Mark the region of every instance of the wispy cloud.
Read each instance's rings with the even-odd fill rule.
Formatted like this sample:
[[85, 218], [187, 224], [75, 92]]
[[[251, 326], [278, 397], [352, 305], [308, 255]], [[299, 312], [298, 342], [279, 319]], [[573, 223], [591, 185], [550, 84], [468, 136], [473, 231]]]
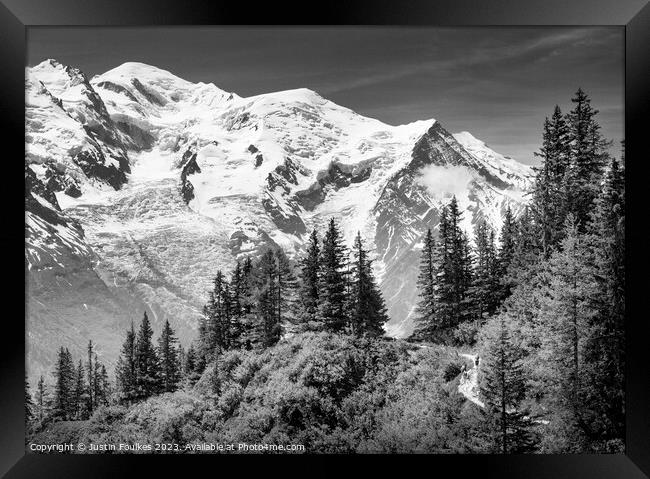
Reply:
[[406, 77], [430, 73], [449, 74], [461, 68], [476, 67], [487, 64], [496, 65], [505, 61], [515, 61], [524, 57], [533, 57], [537, 56], [537, 60], [558, 54], [560, 48], [565, 49], [601, 41], [592, 29], [574, 29], [569, 31], [537, 37], [528, 41], [515, 44], [505, 44], [501, 42], [489, 46], [465, 47], [464, 53], [452, 58], [402, 63], [397, 62], [389, 65], [377, 66], [360, 74], [358, 70], [354, 78], [336, 80], [329, 85], [321, 88], [322, 93], [327, 95], [399, 80]]

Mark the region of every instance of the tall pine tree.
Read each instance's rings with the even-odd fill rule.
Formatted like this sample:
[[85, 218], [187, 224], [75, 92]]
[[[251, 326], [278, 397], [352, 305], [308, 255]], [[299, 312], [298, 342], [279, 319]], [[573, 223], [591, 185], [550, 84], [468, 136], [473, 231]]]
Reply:
[[279, 248], [275, 250], [275, 255], [277, 263], [277, 278], [276, 291], [277, 321], [283, 328], [285, 324], [295, 324], [297, 312], [297, 290], [298, 286], [297, 279], [290, 260], [282, 249]]
[[345, 260], [347, 256], [346, 249], [342, 241], [340, 232], [333, 218], [329, 223], [323, 242], [320, 259], [319, 289], [319, 305], [318, 318], [328, 330], [337, 332], [343, 330], [347, 323], [346, 298], [346, 265]]
[[320, 261], [320, 250], [318, 232], [314, 229], [309, 238], [305, 256], [302, 260], [301, 265], [301, 287], [300, 291], [301, 303], [301, 319], [307, 330], [316, 327], [319, 305], [319, 283]]
[[160, 389], [160, 367], [158, 358], [152, 340], [153, 332], [147, 314], [145, 312], [137, 334], [135, 345], [135, 365], [136, 373], [135, 384], [136, 398], [142, 400], [158, 393]]
[[180, 367], [178, 355], [178, 351], [176, 346], [178, 342], [173, 330], [170, 325], [167, 319], [158, 342], [158, 353], [160, 360], [160, 380], [162, 392], [174, 392], [178, 387], [180, 380]]
[[368, 257], [368, 251], [365, 249], [359, 232], [355, 239], [353, 250], [353, 260], [350, 278], [351, 285], [350, 304], [350, 328], [352, 333], [361, 336], [377, 337], [383, 335], [383, 324], [388, 321], [384, 300], [376, 284], [372, 268], [372, 262]]
[[432, 340], [434, 331], [438, 328], [436, 313], [436, 287], [438, 260], [436, 256], [437, 252], [435, 241], [431, 229], [428, 229], [424, 239], [420, 262], [417, 284], [419, 299], [418, 303], [416, 307], [415, 326], [413, 337], [419, 340]]
[[75, 369], [70, 352], [67, 348], [60, 347], [54, 374], [55, 379], [54, 400], [54, 409], [53, 414], [56, 418], [64, 420], [72, 420], [75, 414], [74, 394], [75, 374]]
[[443, 328], [453, 328], [462, 322], [471, 318], [471, 304], [468, 300], [468, 290], [471, 284], [471, 259], [469, 243], [465, 234], [461, 228], [462, 216], [455, 195], [442, 211], [439, 224], [440, 238], [438, 249], [438, 256], [440, 263], [438, 269], [437, 296], [437, 323]]
[[574, 107], [567, 117], [569, 125], [569, 132], [571, 148], [571, 161], [567, 178], [568, 208], [573, 214], [581, 232], [585, 231], [589, 218], [593, 202], [598, 195], [603, 172], [608, 159], [607, 149], [611, 145], [601, 134], [599, 125], [596, 120], [597, 111], [591, 105], [591, 100], [585, 92], [579, 88], [572, 100]]
[[481, 399], [485, 402], [485, 413], [490, 429], [493, 452], [508, 453], [518, 453], [532, 451], [536, 439], [531, 432], [531, 423], [522, 407], [522, 403], [526, 395], [526, 379], [522, 364], [523, 351], [513, 340], [504, 314], [500, 314], [489, 321], [483, 333], [479, 381]]
[[37, 388], [36, 390], [35, 397], [36, 419], [42, 423], [47, 414], [48, 394], [47, 387], [45, 384], [44, 377], [41, 375], [37, 384]]
[[494, 233], [487, 225], [484, 221], [480, 221], [475, 228], [476, 257], [472, 285], [468, 292], [474, 311], [473, 315], [478, 324], [481, 324], [486, 317], [493, 314], [496, 310], [498, 303], [499, 288], [498, 279], [498, 268], [496, 252], [494, 241]]
[[130, 403], [136, 400], [138, 396], [137, 385], [136, 350], [136, 336], [133, 323], [127, 332], [116, 367], [116, 379], [120, 402], [126, 403]]

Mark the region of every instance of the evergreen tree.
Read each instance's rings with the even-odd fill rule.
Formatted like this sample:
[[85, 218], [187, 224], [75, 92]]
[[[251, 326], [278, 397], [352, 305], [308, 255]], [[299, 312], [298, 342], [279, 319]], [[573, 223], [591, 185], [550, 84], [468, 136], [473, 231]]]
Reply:
[[613, 159], [606, 172], [604, 184], [601, 194], [596, 200], [587, 240], [588, 246], [594, 254], [593, 263], [595, 282], [590, 303], [596, 312], [589, 325], [591, 333], [585, 342], [585, 350], [586, 384], [594, 387], [588, 387], [585, 392], [592, 413], [584, 419], [589, 434], [606, 440], [624, 437], [624, 398], [625, 332], [624, 326], [625, 312], [625, 198], [624, 173], [617, 160]]
[[87, 409], [90, 415], [95, 408], [96, 404], [96, 399], [94, 394], [95, 390], [94, 377], [94, 369], [95, 371], [93, 360], [93, 344], [90, 340], [87, 347], [87, 360], [86, 367], [88, 388], [87, 391]]
[[159, 364], [157, 355], [152, 340], [153, 333], [146, 313], [145, 311], [137, 336], [135, 346], [135, 364], [136, 372], [135, 383], [136, 397], [141, 400], [149, 397], [159, 392], [160, 381], [159, 376]]
[[276, 286], [277, 290], [276, 294], [277, 312], [277, 323], [281, 325], [288, 323], [295, 323], [296, 319], [297, 299], [296, 295], [298, 286], [296, 277], [293, 270], [290, 260], [282, 249], [277, 249], [275, 252], [277, 263], [277, 282]]
[[76, 370], [73, 397], [75, 413], [74, 417], [79, 420], [85, 419], [90, 412], [88, 408], [89, 403], [88, 396], [88, 390], [85, 384], [85, 372], [83, 364], [80, 359]]
[[109, 403], [110, 388], [110, 384], [107, 371], [105, 366], [97, 361], [96, 362], [96, 371], [95, 376], [96, 392], [96, 396], [97, 406], [107, 406]]
[[26, 377], [24, 384], [25, 402], [25, 420], [27, 427], [31, 424], [34, 419], [35, 415], [34, 411], [35, 407], [34, 402], [32, 396], [30, 392], [29, 384]]
[[437, 323], [442, 328], [453, 328], [462, 322], [471, 318], [471, 304], [468, 300], [468, 290], [472, 282], [471, 271], [472, 260], [467, 238], [460, 226], [462, 219], [462, 214], [459, 209], [455, 195], [447, 206], [443, 207], [439, 223], [440, 241], [438, 248], [438, 256], [440, 263], [438, 267], [437, 294]]
[[368, 257], [368, 252], [364, 248], [360, 233], [358, 233], [355, 240], [353, 251], [354, 257], [351, 274], [351, 290], [350, 299], [351, 309], [350, 324], [352, 333], [361, 336], [366, 335], [376, 337], [383, 335], [383, 324], [388, 321], [384, 300], [376, 284], [372, 270], [372, 262]]
[[162, 392], [174, 392], [178, 387], [180, 379], [180, 368], [178, 354], [176, 347], [178, 341], [170, 325], [167, 319], [158, 342], [158, 353], [160, 360], [160, 372], [161, 388]]
[[263, 348], [269, 347], [277, 343], [281, 337], [282, 331], [281, 325], [278, 321], [278, 307], [277, 303], [278, 279], [277, 264], [273, 250], [269, 249], [262, 256], [257, 267], [257, 311], [258, 319], [253, 343]]
[[[210, 344], [210, 339], [208, 336], [208, 319], [211, 313], [209, 309], [213, 301], [211, 297], [207, 303], [203, 308], [203, 313], [199, 319], [197, 348], [195, 350], [195, 363], [197, 368], [201, 373], [205, 368], [210, 354], [209, 350]], [[210, 291], [210, 297], [212, 294]]]
[[490, 230], [485, 221], [480, 221], [475, 228], [476, 258], [472, 285], [469, 291], [469, 295], [474, 311], [475, 319], [480, 325], [485, 317], [495, 313], [498, 303], [499, 288], [498, 279], [498, 268], [496, 252], [494, 241], [494, 232]]
[[584, 236], [580, 234], [573, 215], [569, 214], [566, 221], [565, 236], [561, 244], [561, 249], [552, 255], [544, 268], [549, 279], [542, 284], [538, 294], [541, 298], [537, 334], [541, 339], [542, 353], [546, 359], [538, 368], [546, 378], [547, 390], [555, 414], [563, 414], [564, 420], [570, 428], [577, 430], [583, 426], [582, 414], [586, 409], [584, 401], [584, 389], [587, 385], [584, 381], [584, 346], [592, 333], [589, 326], [595, 311], [589, 301], [594, 293], [594, 272], [592, 266], [591, 252], [587, 246]]
[[246, 288], [245, 279], [241, 262], [238, 259], [231, 275], [230, 286], [230, 313], [231, 317], [230, 334], [230, 348], [238, 348], [242, 347], [242, 336], [245, 330], [244, 319], [244, 307]]
[[547, 117], [544, 126], [542, 146], [539, 153], [534, 154], [542, 159], [541, 167], [537, 168], [532, 201], [539, 223], [542, 248], [546, 259], [556, 247], [561, 239], [561, 234], [568, 209], [568, 196], [567, 183], [571, 154], [569, 128], [560, 109], [557, 105], [550, 121]]
[[571, 147], [571, 162], [567, 178], [568, 208], [573, 214], [581, 232], [585, 231], [588, 222], [593, 201], [597, 197], [604, 168], [608, 158], [607, 150], [610, 144], [601, 134], [600, 127], [595, 118], [598, 112], [591, 105], [591, 100], [582, 89], [578, 89], [575, 96], [572, 100], [574, 107], [567, 118], [569, 124]]
[[511, 293], [513, 284], [508, 275], [512, 263], [515, 256], [517, 247], [516, 242], [518, 233], [517, 230], [517, 224], [509, 204], [504, 215], [502, 228], [500, 234], [500, 244], [498, 252], [498, 276], [501, 288], [498, 298], [501, 304]]
[[423, 340], [431, 340], [433, 332], [438, 326], [436, 323], [436, 289], [437, 269], [436, 244], [431, 229], [428, 229], [425, 237], [421, 255], [419, 273], [417, 281], [418, 292], [420, 298], [416, 308], [415, 327], [413, 338]]
[[242, 292], [241, 296], [242, 310], [242, 316], [240, 322], [239, 347], [249, 350], [252, 349], [255, 338], [255, 333], [257, 321], [257, 316], [255, 312], [257, 301], [255, 296], [256, 286], [256, 278], [254, 272], [254, 266], [251, 258], [246, 256], [242, 266]]
[[531, 433], [531, 423], [522, 407], [522, 403], [526, 395], [526, 383], [522, 363], [523, 351], [513, 340], [506, 322], [506, 314], [500, 314], [489, 321], [483, 333], [483, 350], [481, 355], [480, 396], [485, 404], [485, 413], [488, 424], [493, 425], [491, 437], [494, 452], [509, 453], [519, 453], [531, 451], [535, 443], [535, 438]]
[[47, 399], [47, 388], [44, 381], [44, 377], [41, 375], [38, 382], [36, 391], [35, 396], [36, 417], [40, 423], [42, 423], [47, 413], [46, 409], [48, 400]]
[[516, 244], [513, 256], [510, 263], [504, 282], [512, 287], [526, 281], [532, 271], [532, 267], [538, 263], [543, 256], [543, 250], [541, 242], [541, 235], [539, 227], [539, 223], [535, 218], [535, 212], [527, 205], [518, 219], [516, 228], [517, 234]]
[[347, 322], [346, 305], [347, 301], [346, 292], [345, 264], [346, 250], [334, 219], [331, 219], [323, 241], [320, 259], [319, 290], [319, 304], [318, 319], [323, 322], [324, 327], [331, 331], [342, 331], [345, 327]]
[[93, 393], [95, 405], [95, 408], [108, 404], [108, 379], [105, 368], [98, 359], [98, 356], [95, 352], [94, 356], [93, 367]]
[[120, 355], [117, 362], [116, 371], [116, 380], [121, 402], [130, 403], [138, 398], [137, 381], [137, 377], [138, 371], [136, 367], [136, 336], [133, 323], [132, 322], [130, 330], [127, 331], [125, 340], [122, 347]]
[[184, 375], [186, 380], [190, 386], [194, 385], [200, 377], [200, 375], [203, 371], [202, 369], [200, 370], [198, 366], [194, 347], [191, 344], [187, 351], [185, 364], [184, 369]]
[[315, 228], [310, 235], [306, 251], [306, 254], [301, 263], [301, 287], [300, 291], [301, 305], [301, 318], [308, 328], [311, 323], [313, 328], [316, 324], [319, 306], [319, 283], [320, 261], [320, 249], [318, 236], [318, 232]]
[[75, 412], [74, 397], [74, 392], [75, 370], [71, 355], [68, 349], [61, 347], [59, 352], [54, 374], [55, 379], [54, 402], [54, 409], [53, 413], [56, 418], [64, 420], [68, 420], [73, 418]]
[[231, 299], [229, 290], [229, 286], [222, 272], [218, 270], [213, 283], [213, 289], [210, 294], [208, 303], [204, 309], [204, 314], [206, 317], [206, 323], [207, 333], [205, 339], [206, 343], [205, 348], [206, 360], [210, 361], [217, 355], [230, 348], [231, 332]]

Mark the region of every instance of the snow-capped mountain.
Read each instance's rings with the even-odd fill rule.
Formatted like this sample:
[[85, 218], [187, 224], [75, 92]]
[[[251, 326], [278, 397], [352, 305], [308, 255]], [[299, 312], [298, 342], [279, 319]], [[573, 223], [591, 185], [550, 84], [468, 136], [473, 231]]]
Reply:
[[[440, 206], [455, 193], [464, 211], [466, 229], [482, 217], [498, 230], [503, 211], [509, 204], [516, 212], [524, 202], [523, 193], [530, 183], [530, 168], [495, 152], [466, 132], [452, 135], [435, 119], [395, 127], [360, 115], [304, 88], [243, 98], [209, 84], [188, 82], [166, 71], [145, 64], [127, 63], [89, 80], [80, 71], [49, 60], [27, 70], [26, 139], [27, 214], [26, 259], [30, 282], [42, 287], [30, 290], [28, 320], [31, 334], [47, 323], [49, 340], [30, 345], [29, 363], [37, 369], [49, 366], [59, 344], [68, 344], [69, 330], [82, 331], [102, 348], [109, 362], [118, 354], [115, 345], [132, 319], [139, 319], [146, 304], [157, 331], [167, 317], [185, 343], [194, 337], [198, 316], [217, 268], [229, 270], [235, 258], [257, 253], [267, 245], [280, 245], [291, 255], [299, 254], [312, 228], [322, 229], [331, 216], [337, 219], [349, 244], [359, 230], [373, 251], [375, 268], [392, 318], [386, 330], [394, 336], [407, 336], [412, 329], [411, 311], [417, 296], [415, 286], [421, 236], [437, 223]], [[47, 256], [62, 267], [53, 283], [41, 258]], [[75, 287], [75, 280], [86, 275], [94, 278], [87, 292]], [[70, 314], [88, 303], [97, 305], [95, 314]], [[67, 281], [75, 295], [54, 291], [54, 285]], [[50, 303], [53, 295], [70, 299]], [[84, 267], [68, 267], [75, 260]]]

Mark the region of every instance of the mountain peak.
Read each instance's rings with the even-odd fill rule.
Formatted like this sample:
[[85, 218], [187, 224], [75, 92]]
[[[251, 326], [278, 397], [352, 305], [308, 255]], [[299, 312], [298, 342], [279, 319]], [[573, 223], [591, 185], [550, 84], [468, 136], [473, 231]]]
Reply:
[[326, 102], [327, 100], [313, 90], [306, 88], [298, 88], [294, 89], [284, 90], [266, 93], [251, 97], [248, 99], [263, 99], [277, 101], [284, 103], [296, 103], [317, 104]]
[[88, 83], [87, 78], [81, 70], [75, 67], [65, 65], [54, 59], [48, 59], [28, 69], [28, 75], [32, 75], [42, 82], [51, 93], [58, 97], [66, 92], [69, 88]]
[[125, 62], [125, 63], [94, 77], [93, 81], [99, 78], [114, 78], [131, 79], [135, 78], [140, 81], [155, 82], [161, 80], [172, 81], [179, 84], [189, 84], [191, 83], [164, 69], [140, 62]]

